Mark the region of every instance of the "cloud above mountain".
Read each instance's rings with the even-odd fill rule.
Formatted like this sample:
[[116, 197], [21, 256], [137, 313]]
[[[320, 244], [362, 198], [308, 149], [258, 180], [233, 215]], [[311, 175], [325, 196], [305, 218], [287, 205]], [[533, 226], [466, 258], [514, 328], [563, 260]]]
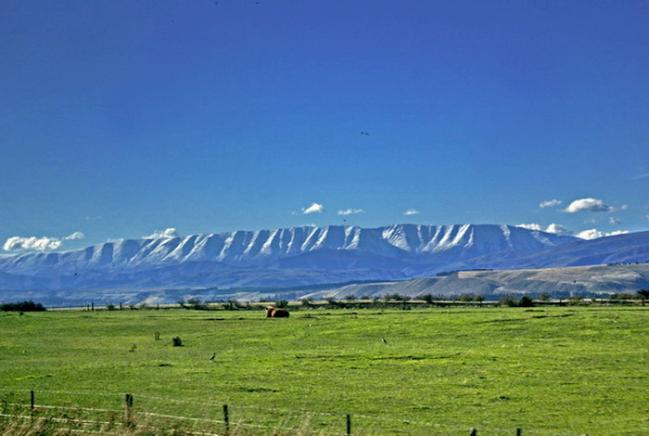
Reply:
[[305, 214], [316, 214], [323, 213], [325, 209], [324, 205], [314, 202], [312, 204], [302, 209], [302, 213]]
[[85, 235], [84, 233], [79, 231], [76, 231], [71, 234], [63, 238], [66, 240], [73, 240], [71, 241], [77, 240], [81, 240], [85, 239]]
[[582, 239], [590, 240], [604, 237], [626, 234], [630, 232], [626, 230], [619, 230], [608, 232], [601, 231], [597, 229], [593, 228], [594, 229], [589, 229], [578, 232], [576, 236]]
[[3, 245], [3, 250], [8, 252], [15, 251], [42, 251], [57, 250], [63, 248], [64, 241], [76, 241], [85, 239], [84, 232], [76, 231], [71, 234], [63, 237], [37, 236], [13, 236], [8, 238]]
[[559, 234], [566, 234], [570, 232], [562, 225], [556, 223], [552, 223], [545, 227], [540, 224], [536, 223], [525, 223], [517, 225], [517, 227], [526, 228], [524, 229], [535, 231], [543, 231], [548, 233]]
[[341, 216], [345, 216], [358, 214], [366, 212], [362, 209], [358, 208], [349, 208], [347, 209], [338, 210], [337, 214]]
[[410, 209], [406, 209], [403, 213], [404, 216], [412, 216], [420, 214], [420, 212], [416, 209], [412, 208], [408, 208]]
[[556, 207], [562, 204], [562, 201], [557, 199], [553, 199], [549, 200], [546, 200], [542, 201], [539, 205], [540, 208], [551, 208]]
[[169, 239], [179, 237], [179, 234], [176, 228], [171, 227], [163, 230], [162, 231], [158, 230], [154, 231], [152, 234], [144, 236], [143, 239]]
[[608, 212], [613, 210], [613, 208], [602, 201], [604, 200], [593, 198], [583, 198], [572, 201], [564, 210], [568, 213], [577, 213], [586, 211], [595, 212]]

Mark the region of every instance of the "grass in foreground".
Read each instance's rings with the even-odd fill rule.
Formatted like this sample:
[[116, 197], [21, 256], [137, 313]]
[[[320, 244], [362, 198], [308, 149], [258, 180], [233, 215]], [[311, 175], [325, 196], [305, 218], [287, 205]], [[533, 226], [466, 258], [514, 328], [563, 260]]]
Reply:
[[[223, 432], [222, 404], [229, 404], [231, 425], [242, 433], [307, 432], [345, 432], [345, 414], [351, 413], [354, 433], [466, 434], [471, 426], [488, 434], [511, 433], [519, 426], [528, 434], [645, 434], [649, 432], [649, 406], [645, 400], [649, 381], [649, 312], [643, 308], [567, 308], [372, 310], [305, 310], [293, 312], [290, 319], [265, 319], [262, 312], [162, 310], [97, 312], [0, 313], [0, 397], [5, 411], [29, 400], [29, 389], [36, 390], [37, 413], [51, 414], [56, 410], [88, 419], [121, 422], [125, 392], [135, 395], [134, 414], [140, 419], [154, 420], [160, 428]], [[172, 347], [173, 336], [182, 337], [183, 347]], [[183, 416], [207, 421], [181, 420], [160, 415]], [[65, 406], [73, 409], [52, 409], [40, 406]]]

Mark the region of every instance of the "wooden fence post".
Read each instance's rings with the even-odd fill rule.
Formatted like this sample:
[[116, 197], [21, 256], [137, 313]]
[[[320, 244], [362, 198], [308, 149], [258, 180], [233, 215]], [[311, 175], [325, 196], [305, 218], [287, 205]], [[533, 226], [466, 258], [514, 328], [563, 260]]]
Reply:
[[228, 405], [224, 403], [223, 408], [224, 424], [225, 430], [225, 434], [229, 434], [229, 418]]
[[470, 431], [470, 436], [477, 436], [477, 429], [475, 428], [471, 428]]
[[351, 416], [352, 415], [348, 414], [346, 416], [346, 433], [347, 435], [351, 435]]
[[34, 390], [31, 390], [30, 393], [30, 408], [31, 416], [33, 419], [35, 408], [35, 394]]
[[516, 436], [522, 436], [522, 430], [521, 428], [517, 428], [516, 431]]
[[125, 425], [130, 427], [132, 423], [131, 418], [131, 410], [133, 406], [133, 395], [132, 395], [128, 393], [125, 396], [125, 413], [124, 417]]

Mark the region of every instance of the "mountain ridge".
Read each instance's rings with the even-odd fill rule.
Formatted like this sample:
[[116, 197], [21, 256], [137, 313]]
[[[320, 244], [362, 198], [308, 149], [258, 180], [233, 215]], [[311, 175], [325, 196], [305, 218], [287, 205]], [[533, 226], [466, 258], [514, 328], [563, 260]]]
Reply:
[[282, 229], [199, 234], [173, 238], [122, 239], [80, 249], [60, 252], [26, 253], [0, 257], [0, 291], [3, 299], [30, 291], [51, 291], [63, 299], [77, 295], [100, 295], [105, 292], [125, 292], [182, 289], [216, 288], [220, 290], [262, 287], [277, 288], [361, 281], [400, 280], [433, 277], [440, 272], [475, 269], [539, 268], [614, 263], [649, 262], [649, 232], [612, 236], [590, 241], [507, 225], [473, 224], [438, 226], [431, 225], [400, 224], [366, 229], [355, 226], [305, 226]]

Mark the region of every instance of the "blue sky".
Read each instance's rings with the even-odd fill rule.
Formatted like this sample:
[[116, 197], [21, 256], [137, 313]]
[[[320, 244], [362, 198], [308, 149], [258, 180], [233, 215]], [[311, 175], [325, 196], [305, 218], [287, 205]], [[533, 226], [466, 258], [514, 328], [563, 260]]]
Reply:
[[[138, 237], [173, 226], [182, 234], [313, 224], [352, 224], [374, 226], [399, 222], [460, 223], [560, 224], [571, 232], [649, 229], [649, 2], [532, 1], [503, 2], [236, 0], [202, 1], [106, 1], [30, 2], [6, 0], [0, 3], [0, 161], [0, 243], [14, 236], [59, 238], [66, 249], [119, 237]], [[591, 202], [574, 213], [564, 211], [572, 201], [587, 198], [601, 200], [600, 207]], [[325, 207], [321, 213], [303, 214], [314, 202]], [[363, 212], [340, 217], [336, 211], [357, 208]], [[540, 202], [558, 199], [562, 204], [541, 209]], [[85, 239], [61, 239], [75, 232], [83, 232]], [[419, 212], [404, 217], [408, 208]]]

